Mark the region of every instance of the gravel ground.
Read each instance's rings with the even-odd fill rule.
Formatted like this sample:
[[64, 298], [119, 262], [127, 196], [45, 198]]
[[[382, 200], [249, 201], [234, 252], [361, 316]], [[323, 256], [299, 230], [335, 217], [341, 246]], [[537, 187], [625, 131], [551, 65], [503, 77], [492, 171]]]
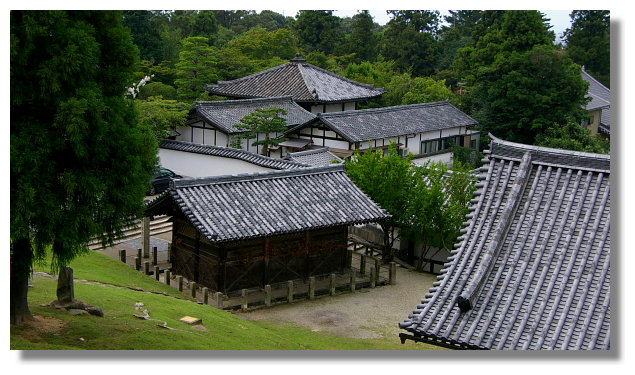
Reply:
[[300, 300], [291, 304], [283, 304], [268, 308], [262, 308], [245, 312], [236, 312], [236, 315], [248, 320], [290, 323], [306, 327], [313, 330], [351, 338], [384, 338], [398, 340], [398, 334], [403, 331], [398, 328], [398, 323], [405, 319], [416, 307], [436, 279], [435, 275], [415, 272], [399, 267], [397, 267], [397, 285], [388, 285], [375, 288], [358, 290], [354, 293], [344, 293], [333, 297], [327, 296], [321, 297], [314, 300]]

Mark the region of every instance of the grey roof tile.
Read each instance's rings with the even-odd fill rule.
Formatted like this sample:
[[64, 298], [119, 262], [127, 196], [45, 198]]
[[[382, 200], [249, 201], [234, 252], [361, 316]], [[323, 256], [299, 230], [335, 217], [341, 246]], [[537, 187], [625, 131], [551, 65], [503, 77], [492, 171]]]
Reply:
[[170, 189], [147, 205], [147, 212], [151, 212], [156, 207], [160, 207], [167, 200], [173, 200], [182, 212], [209, 241], [223, 242], [276, 235], [334, 226], [374, 222], [386, 219], [390, 216], [358, 188], [348, 177], [341, 166], [334, 166], [271, 172], [173, 181]]
[[600, 127], [600, 131], [610, 134], [611, 117], [610, 112], [610, 108], [611, 98], [610, 89], [605, 86], [594, 78], [583, 68], [581, 72], [583, 79], [589, 83], [588, 93], [591, 98], [591, 102], [587, 104], [586, 109], [589, 110], [593, 110], [598, 108], [602, 108]]
[[447, 101], [417, 104], [349, 111], [326, 113], [321, 113], [313, 120], [305, 124], [289, 130], [284, 134], [291, 134], [306, 126], [320, 121], [335, 131], [350, 142], [358, 142], [420, 133], [461, 126], [470, 126], [478, 124], [475, 120]]
[[383, 94], [385, 90], [353, 81], [308, 63], [303, 58], [294, 58], [289, 62], [258, 73], [230, 81], [221, 81], [214, 85], [206, 85], [206, 90], [213, 94], [231, 97], [256, 98], [286, 96], [292, 96], [295, 102], [323, 103], [353, 101], [372, 98]]
[[233, 148], [191, 143], [183, 141], [169, 140], [162, 140], [160, 144], [160, 148], [207, 155], [235, 159], [245, 161], [260, 166], [279, 170], [309, 167], [310, 165], [290, 160], [276, 159], [238, 149]]
[[316, 149], [291, 153], [286, 157], [286, 159], [300, 163], [309, 165], [314, 166], [326, 166], [334, 164], [343, 162], [343, 160], [329, 151], [328, 148], [320, 148]]
[[468, 348], [497, 349], [609, 349], [610, 343], [610, 156], [535, 147], [506, 142], [492, 137], [491, 151], [481, 171], [484, 182], [472, 209], [474, 213], [452, 255], [435, 288], [400, 326], [416, 336], [427, 339], [435, 339]]
[[283, 115], [287, 122], [289, 128], [302, 124], [316, 117], [307, 111], [294, 102], [290, 96], [269, 98], [217, 101], [203, 101], [195, 103], [194, 112], [201, 117], [207, 122], [216, 126], [226, 133], [231, 134], [241, 133], [245, 131], [235, 127], [236, 124], [240, 123], [242, 118], [253, 113], [256, 109], [265, 109], [275, 107], [286, 110], [287, 114]]

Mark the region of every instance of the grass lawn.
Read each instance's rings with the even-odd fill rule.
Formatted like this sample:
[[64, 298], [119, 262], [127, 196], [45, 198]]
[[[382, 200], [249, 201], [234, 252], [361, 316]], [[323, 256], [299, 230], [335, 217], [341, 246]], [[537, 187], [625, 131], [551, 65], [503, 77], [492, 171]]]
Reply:
[[[76, 299], [99, 307], [105, 312], [105, 318], [90, 315], [74, 316], [46, 305], [55, 299], [56, 279], [44, 276], [36, 276], [29, 291], [30, 311], [40, 319], [36, 324], [11, 328], [10, 349], [15, 350], [67, 349], [135, 350], [237, 350], [246, 349], [269, 350], [313, 349], [318, 350], [411, 350], [440, 349], [437, 347], [408, 341], [404, 345], [384, 340], [352, 339], [316, 332], [297, 326], [243, 320], [228, 312], [194, 302], [178, 291], [100, 253], [93, 252], [76, 260], [71, 265], [74, 271]], [[143, 315], [135, 309], [135, 304], [142, 302], [150, 317], [159, 321], [138, 319], [134, 315]], [[202, 324], [195, 327], [179, 321], [182, 316], [202, 317]], [[38, 271], [49, 272], [48, 265], [38, 265]], [[164, 321], [171, 330], [160, 326]], [[144, 291], [133, 290], [127, 287], [139, 288]]]

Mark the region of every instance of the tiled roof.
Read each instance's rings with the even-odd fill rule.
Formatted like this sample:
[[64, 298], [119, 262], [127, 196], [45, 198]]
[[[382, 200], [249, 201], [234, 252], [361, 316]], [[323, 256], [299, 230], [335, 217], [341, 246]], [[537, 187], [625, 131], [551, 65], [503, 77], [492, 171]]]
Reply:
[[331, 165], [335, 163], [340, 163], [344, 161], [332, 153], [326, 148], [320, 148], [318, 149], [309, 150], [300, 152], [290, 153], [287, 157], [287, 159], [296, 162], [313, 166], [326, 166]]
[[386, 219], [390, 216], [360, 190], [345, 173], [342, 165], [325, 167], [229, 176], [222, 176], [198, 179], [176, 180], [166, 192], [148, 204], [147, 211], [151, 213], [154, 207], [159, 207], [167, 200], [173, 200], [194, 226], [210, 241], [223, 242], [262, 237], [317, 229], [326, 227], [374, 222]]
[[315, 119], [310, 122], [287, 131], [286, 134], [294, 133], [301, 128], [320, 121], [329, 127], [350, 142], [358, 142], [420, 133], [462, 126], [476, 125], [477, 121], [461, 111], [448, 101], [417, 104], [339, 112], [325, 113], [320, 113]]
[[437, 282], [409, 317], [400, 326], [410, 333], [401, 333], [402, 338], [436, 342], [460, 348], [503, 349], [609, 349], [610, 342], [610, 156], [527, 146], [503, 141], [492, 137], [490, 153], [481, 169], [479, 189], [466, 225]]
[[207, 155], [242, 160], [260, 166], [279, 170], [301, 168], [308, 167], [309, 165], [293, 161], [280, 159], [275, 159], [250, 152], [233, 148], [199, 144], [182, 141], [170, 140], [162, 140], [160, 144], [160, 148]]
[[205, 88], [210, 93], [229, 97], [248, 98], [254, 98], [288, 96], [292, 96], [295, 102], [324, 103], [354, 101], [376, 97], [383, 94], [385, 90], [353, 81], [308, 63], [303, 58], [294, 58], [289, 62], [261, 72], [231, 81], [220, 81], [215, 85], [209, 85]]
[[256, 109], [265, 109], [275, 107], [286, 110], [287, 114], [283, 115], [287, 122], [289, 128], [302, 124], [316, 117], [301, 107], [292, 100], [290, 96], [285, 97], [281, 97], [258, 99], [228, 100], [224, 101], [197, 102], [194, 108], [195, 112], [207, 122], [216, 126], [226, 133], [230, 134], [241, 133], [245, 131], [235, 127], [235, 124], [240, 123], [242, 118], [253, 113]]
[[611, 117], [610, 114], [610, 106], [611, 98], [610, 89], [606, 87], [594, 78], [582, 68], [582, 76], [589, 84], [588, 94], [592, 100], [587, 104], [586, 109], [591, 110], [602, 108], [600, 127], [600, 131], [610, 134]]

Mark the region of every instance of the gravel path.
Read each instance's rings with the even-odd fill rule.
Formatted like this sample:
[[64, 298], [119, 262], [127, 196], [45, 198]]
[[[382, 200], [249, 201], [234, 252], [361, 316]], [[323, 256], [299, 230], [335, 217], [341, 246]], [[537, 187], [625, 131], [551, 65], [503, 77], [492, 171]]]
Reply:
[[398, 324], [410, 314], [436, 280], [436, 275], [420, 273], [397, 267], [397, 284], [384, 286], [371, 289], [364, 289], [351, 293], [346, 293], [332, 297], [328, 296], [321, 297], [314, 300], [302, 300], [289, 304], [283, 304], [268, 308], [262, 308], [245, 312], [237, 312], [236, 315], [248, 320], [292, 323], [301, 326], [314, 330], [352, 338], [384, 338], [398, 340], [398, 334], [403, 331], [398, 328]]

